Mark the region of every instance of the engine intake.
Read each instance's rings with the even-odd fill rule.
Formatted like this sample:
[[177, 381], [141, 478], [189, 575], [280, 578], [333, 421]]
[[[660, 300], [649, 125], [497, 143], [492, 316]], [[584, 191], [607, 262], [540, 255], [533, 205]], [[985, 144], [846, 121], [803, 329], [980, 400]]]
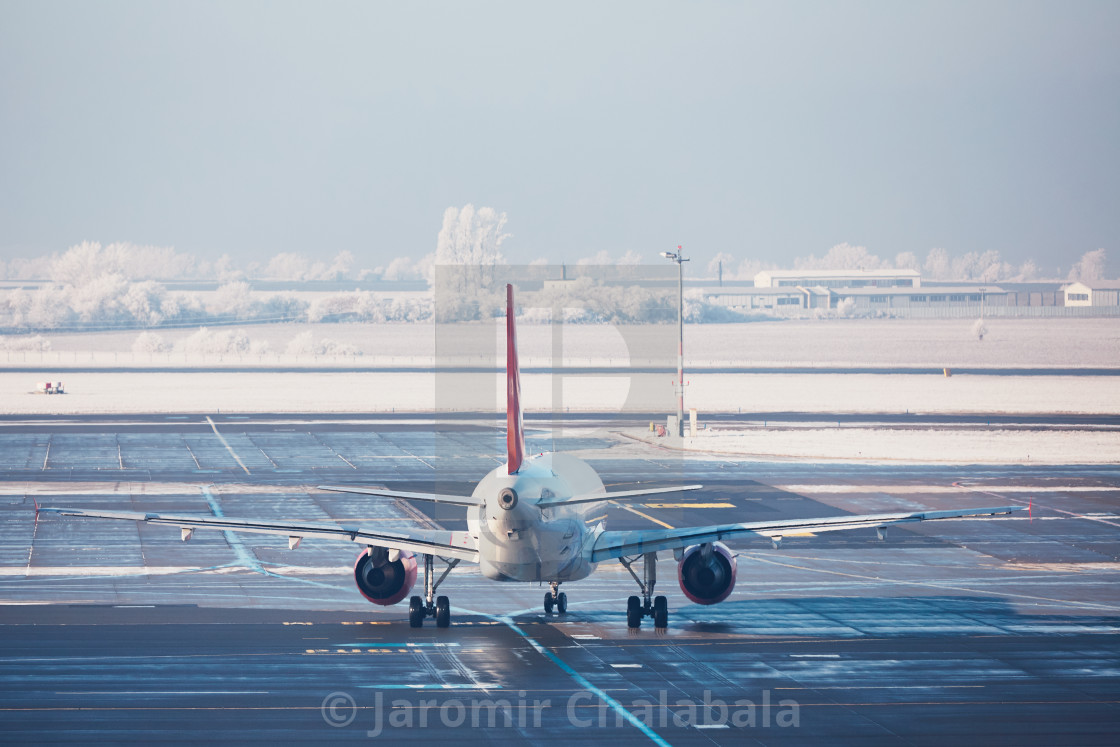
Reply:
[[715, 604], [724, 601], [731, 593], [735, 584], [737, 572], [737, 565], [735, 556], [727, 547], [719, 542], [688, 547], [683, 553], [678, 566], [678, 577], [681, 590], [694, 603], [705, 605]]
[[371, 552], [363, 552], [357, 559], [354, 570], [356, 584], [361, 594], [372, 603], [386, 606], [396, 604], [407, 596], [416, 582], [417, 572], [417, 562], [412, 553], [401, 552], [395, 561], [389, 561], [389, 551], [385, 548], [374, 547]]

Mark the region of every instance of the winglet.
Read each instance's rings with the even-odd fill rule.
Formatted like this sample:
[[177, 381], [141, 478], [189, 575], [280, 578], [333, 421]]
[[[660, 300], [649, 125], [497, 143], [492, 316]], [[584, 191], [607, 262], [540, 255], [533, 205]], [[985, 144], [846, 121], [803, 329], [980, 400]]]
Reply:
[[507, 341], [507, 438], [508, 474], [515, 474], [519, 469], [525, 456], [525, 447], [523, 429], [523, 421], [520, 398], [519, 366], [516, 345], [514, 293], [512, 284], [507, 284], [507, 309], [506, 313]]

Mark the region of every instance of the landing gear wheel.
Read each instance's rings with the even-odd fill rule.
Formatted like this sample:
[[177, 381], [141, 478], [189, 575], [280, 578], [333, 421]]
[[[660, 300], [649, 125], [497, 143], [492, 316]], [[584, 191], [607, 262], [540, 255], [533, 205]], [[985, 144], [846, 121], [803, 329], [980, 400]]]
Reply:
[[653, 615], [655, 628], [659, 629], [663, 629], [667, 628], [668, 619], [667, 598], [664, 596], [658, 596], [654, 598], [653, 611]]
[[435, 613], [437, 627], [442, 628], [447, 628], [450, 624], [450, 608], [448, 596], [439, 596], [436, 601], [436, 615]]
[[544, 609], [546, 614], [551, 614], [553, 611], [554, 602], [553, 597], [551, 592], [546, 592], [544, 599]]
[[627, 603], [627, 623], [629, 628], [634, 629], [640, 628], [643, 612], [641, 602], [638, 596], [629, 596]]
[[422, 628], [425, 613], [423, 601], [420, 596], [411, 596], [409, 606], [409, 623], [411, 628]]
[[567, 600], [566, 593], [562, 592], [557, 596], [556, 602], [556, 606], [557, 612], [561, 614], [565, 614], [567, 610]]

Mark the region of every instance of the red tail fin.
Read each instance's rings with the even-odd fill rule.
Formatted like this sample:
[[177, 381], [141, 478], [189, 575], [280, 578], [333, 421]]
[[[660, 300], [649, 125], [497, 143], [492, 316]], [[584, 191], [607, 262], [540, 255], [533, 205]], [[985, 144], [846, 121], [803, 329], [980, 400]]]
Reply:
[[507, 360], [506, 364], [507, 374], [507, 438], [508, 474], [515, 474], [519, 469], [525, 456], [525, 448], [520, 393], [519, 366], [516, 345], [514, 296], [512, 285], [507, 284]]

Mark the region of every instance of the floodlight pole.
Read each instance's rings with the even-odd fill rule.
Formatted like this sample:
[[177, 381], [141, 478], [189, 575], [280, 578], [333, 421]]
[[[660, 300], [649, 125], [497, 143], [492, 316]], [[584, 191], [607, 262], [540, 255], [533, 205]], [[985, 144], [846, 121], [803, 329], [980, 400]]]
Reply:
[[684, 413], [683, 403], [684, 395], [683, 365], [683, 263], [690, 260], [684, 257], [681, 251], [682, 247], [678, 245], [676, 253], [670, 252], [662, 252], [661, 256], [677, 264], [678, 268], [678, 365], [676, 386], [678, 407], [677, 412], [677, 436], [684, 437], [683, 417]]

